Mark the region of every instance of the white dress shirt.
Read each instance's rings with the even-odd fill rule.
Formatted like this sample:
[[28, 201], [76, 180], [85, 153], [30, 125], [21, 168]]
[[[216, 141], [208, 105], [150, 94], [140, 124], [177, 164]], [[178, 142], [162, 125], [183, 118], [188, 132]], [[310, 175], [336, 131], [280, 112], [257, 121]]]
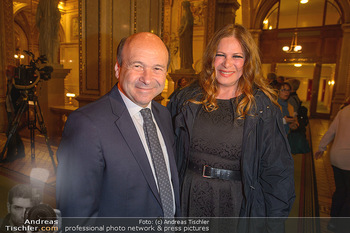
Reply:
[[[131, 117], [138, 133], [141, 140], [146, 153], [154, 178], [156, 184], [159, 192], [157, 179], [152, 159], [148, 146], [145, 135], [143, 127], [143, 118], [140, 112], [143, 108], [133, 102], [127, 97], [118, 89]], [[147, 108], [151, 109], [152, 117], [153, 121], [156, 125], [157, 133], [161, 146], [165, 161], [166, 164], [171, 186], [173, 198], [174, 208], [174, 214], [175, 212], [175, 203], [173, 186], [171, 180], [171, 175], [169, 159], [166, 146], [161, 132], [158, 126], [156, 120], [155, 122], [153, 114], [151, 107], [151, 101], [146, 108]]]

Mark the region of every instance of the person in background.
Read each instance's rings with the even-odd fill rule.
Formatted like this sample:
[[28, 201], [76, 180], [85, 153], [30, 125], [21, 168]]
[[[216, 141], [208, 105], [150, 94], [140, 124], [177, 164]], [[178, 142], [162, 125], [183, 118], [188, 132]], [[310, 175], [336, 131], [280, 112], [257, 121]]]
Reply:
[[292, 105], [288, 103], [288, 101], [291, 91], [291, 87], [289, 83], [284, 83], [278, 86], [278, 102], [282, 109], [283, 123], [286, 134], [289, 134], [291, 128], [292, 129], [296, 129], [298, 127], [297, 116], [296, 118], [296, 113]]
[[13, 232], [7, 229], [12, 229], [5, 226], [23, 227], [25, 225], [24, 222], [25, 213], [31, 208], [41, 203], [43, 197], [36, 193], [32, 186], [28, 184], [18, 184], [10, 189], [8, 196], [7, 205], [8, 213], [2, 223], [0, 230], [1, 233], [6, 232]]
[[[328, 144], [333, 141], [333, 144], [329, 153], [334, 175], [336, 189], [333, 195], [330, 215], [331, 219], [328, 224], [328, 230], [337, 231], [339, 221], [335, 217], [350, 217], [350, 145], [349, 141], [350, 135], [350, 105], [348, 105], [341, 110], [340, 110], [329, 127], [328, 131], [323, 136], [319, 144], [318, 150], [315, 154], [315, 158], [318, 159], [323, 156]], [[343, 230], [348, 228], [341, 227]]]
[[241, 25], [227, 25], [216, 33], [210, 41], [203, 56], [203, 69], [198, 80], [174, 95], [167, 106], [173, 116], [174, 128], [176, 138], [177, 160], [181, 186], [182, 212], [184, 216], [202, 217], [287, 217], [295, 197], [294, 188], [294, 175], [293, 161], [283, 126], [281, 112], [275, 99], [273, 90], [266, 84], [266, 79], [262, 76], [261, 63], [257, 46], [249, 31]]
[[172, 217], [180, 215], [178, 176], [174, 156], [174, 140], [170, 115], [166, 108], [153, 100], [164, 88], [170, 56], [167, 48], [161, 39], [154, 34], [142, 31], [122, 40], [117, 49], [117, 62], [115, 66], [116, 75], [118, 82], [111, 91], [95, 102], [78, 109], [69, 115], [57, 153], [58, 164], [56, 192], [57, 205], [63, 217]]
[[290, 83], [291, 89], [290, 95], [288, 99], [288, 103], [292, 105], [294, 109], [294, 112], [298, 113], [300, 105], [301, 105], [301, 101], [299, 97], [298, 96], [297, 91], [300, 85], [300, 81], [297, 79], [290, 79], [292, 80], [288, 80], [289, 85]]
[[[303, 108], [305, 107], [301, 107], [301, 102], [296, 92], [300, 85], [300, 81], [296, 79], [293, 79], [288, 82], [282, 85], [281, 84], [281, 89], [279, 93], [279, 102], [282, 108], [283, 113], [284, 117], [285, 127], [292, 154], [304, 154], [310, 152], [310, 147], [306, 135], [306, 119], [304, 119], [308, 116], [298, 115], [299, 109]], [[286, 112], [286, 105], [288, 110]], [[293, 116], [292, 118], [287, 116]], [[287, 98], [287, 103], [285, 101]], [[290, 90], [290, 92], [287, 91]]]
[[277, 79], [276, 78], [278, 84], [283, 84], [285, 81], [285, 77], [283, 76], [278, 76]]
[[275, 73], [268, 73], [267, 75], [267, 79], [269, 84], [272, 89], [276, 89], [278, 83], [276, 79], [277, 79], [277, 77]]
[[340, 110], [349, 105], [350, 103], [350, 97], [348, 97], [348, 99], [347, 97], [341, 106], [340, 105]]
[[182, 89], [189, 84], [188, 83], [188, 82], [186, 78], [184, 77], [183, 77], [179, 79], [177, 83], [177, 87], [173, 92], [168, 98], [169, 99], [171, 99], [173, 95], [180, 91]]

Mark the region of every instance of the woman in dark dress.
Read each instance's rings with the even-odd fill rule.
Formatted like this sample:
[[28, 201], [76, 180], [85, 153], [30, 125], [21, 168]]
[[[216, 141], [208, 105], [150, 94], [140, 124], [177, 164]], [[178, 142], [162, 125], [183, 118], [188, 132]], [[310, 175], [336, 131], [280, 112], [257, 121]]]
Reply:
[[294, 190], [294, 173], [293, 162], [283, 126], [281, 111], [276, 101], [273, 90], [269, 87], [262, 75], [260, 59], [258, 49], [249, 31], [240, 25], [228, 25], [216, 33], [209, 43], [203, 57], [203, 68], [198, 81], [183, 89], [171, 98], [168, 108], [173, 116], [175, 134], [176, 138], [177, 162], [182, 192], [182, 212], [183, 216], [200, 217], [287, 217], [295, 197]]

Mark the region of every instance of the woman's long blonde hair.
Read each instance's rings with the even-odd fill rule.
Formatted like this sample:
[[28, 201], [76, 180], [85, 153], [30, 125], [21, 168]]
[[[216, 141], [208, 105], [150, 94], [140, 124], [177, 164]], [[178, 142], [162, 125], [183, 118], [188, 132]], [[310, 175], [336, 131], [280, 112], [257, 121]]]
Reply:
[[199, 79], [199, 85], [201, 86], [203, 93], [203, 98], [200, 100], [191, 100], [191, 102], [203, 105], [206, 111], [210, 112], [215, 110], [218, 108], [216, 98], [218, 90], [218, 86], [215, 75], [214, 61], [215, 59], [219, 42], [224, 38], [233, 36], [239, 41], [242, 47], [245, 59], [243, 69], [243, 73], [238, 82], [238, 86], [237, 90], [244, 94], [243, 97], [237, 106], [237, 112], [239, 117], [244, 118], [252, 107], [255, 102], [254, 95], [253, 97], [254, 86], [262, 90], [268, 97], [271, 101], [277, 105], [275, 92], [270, 88], [262, 74], [259, 50], [250, 32], [244, 27], [238, 24], [232, 25], [227, 25], [227, 26], [216, 32], [210, 41], [203, 55], [203, 67]]

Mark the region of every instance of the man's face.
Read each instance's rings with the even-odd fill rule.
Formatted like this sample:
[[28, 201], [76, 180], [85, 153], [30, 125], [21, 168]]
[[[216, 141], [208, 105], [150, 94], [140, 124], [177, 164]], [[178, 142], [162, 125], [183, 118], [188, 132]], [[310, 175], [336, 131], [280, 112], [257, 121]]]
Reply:
[[30, 198], [14, 197], [11, 205], [8, 202], [8, 212], [10, 213], [11, 217], [10, 216], [12, 223], [16, 226], [20, 226], [24, 224], [24, 215], [26, 210], [31, 208], [33, 205]]
[[146, 107], [154, 97], [161, 93], [164, 88], [165, 84], [167, 70], [168, 56], [168, 52], [162, 41], [156, 36], [150, 33], [141, 33], [134, 36], [127, 41], [123, 49], [122, 56], [123, 60], [122, 67], [119, 67], [117, 63], [115, 67], [116, 71], [116, 75], [119, 80], [118, 87], [128, 98], [136, 104], [142, 107]]

